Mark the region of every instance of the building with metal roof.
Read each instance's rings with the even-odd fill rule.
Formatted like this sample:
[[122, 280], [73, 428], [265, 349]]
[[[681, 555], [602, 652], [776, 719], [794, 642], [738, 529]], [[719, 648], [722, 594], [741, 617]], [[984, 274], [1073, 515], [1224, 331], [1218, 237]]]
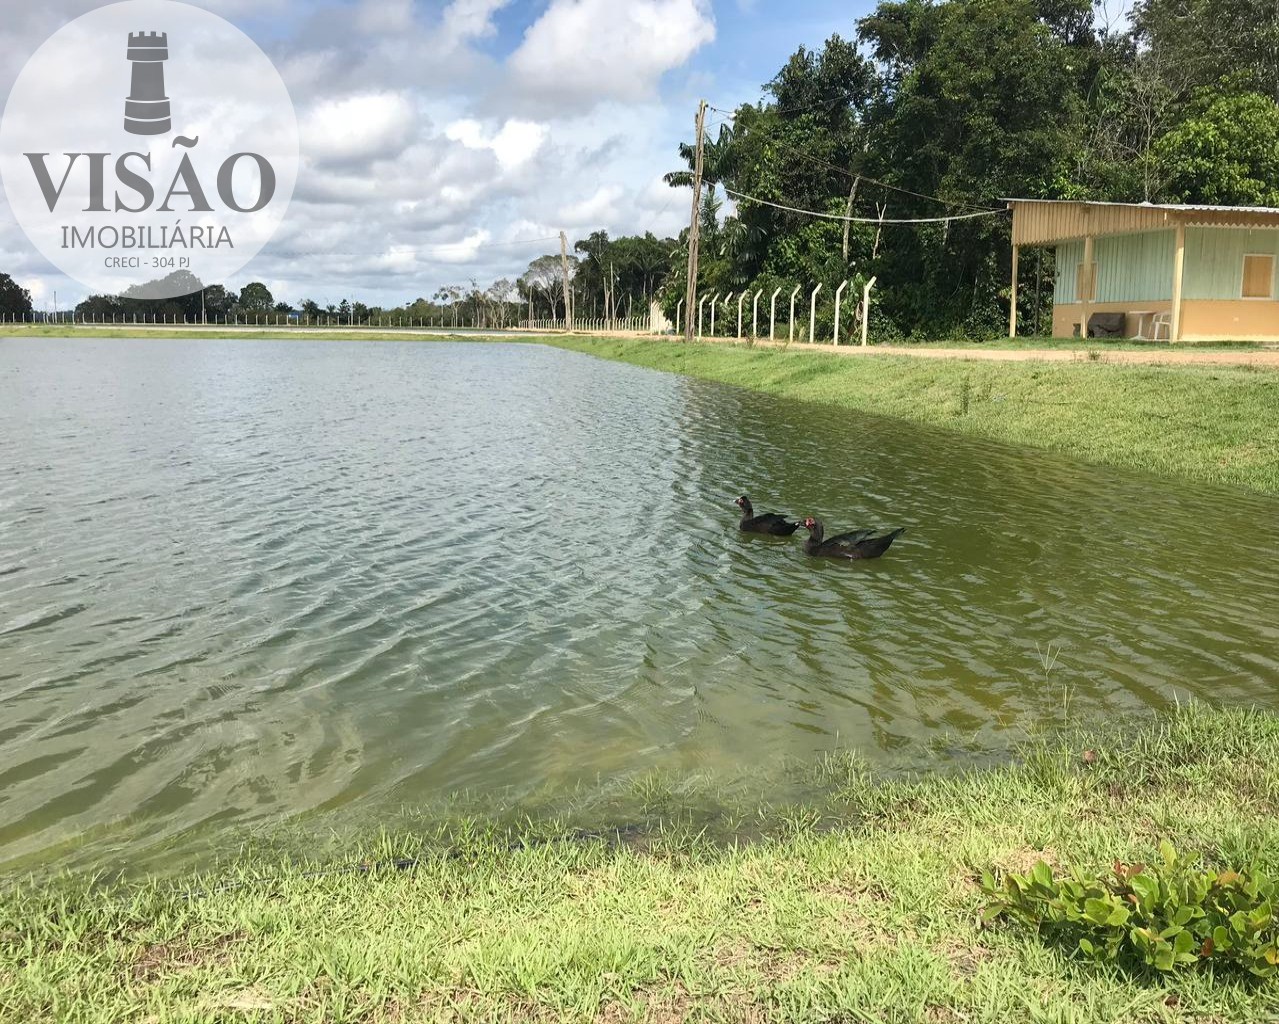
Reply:
[[1016, 281], [1021, 248], [1048, 247], [1056, 252], [1053, 336], [1118, 336], [1170, 341], [1279, 340], [1279, 208], [1007, 199], [1012, 214], [1013, 292], [1010, 315], [1010, 337], [1016, 334]]

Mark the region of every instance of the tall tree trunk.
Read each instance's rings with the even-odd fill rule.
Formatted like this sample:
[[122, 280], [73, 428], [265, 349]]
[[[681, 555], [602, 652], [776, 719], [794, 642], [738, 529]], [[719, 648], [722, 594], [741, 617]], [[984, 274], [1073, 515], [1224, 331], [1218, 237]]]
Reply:
[[[850, 243], [851, 219], [844, 222], [842, 252], [844, 264], [848, 266]], [[854, 204], [861, 176], [855, 176], [849, 194], [846, 211], [846, 218], [852, 218]]]

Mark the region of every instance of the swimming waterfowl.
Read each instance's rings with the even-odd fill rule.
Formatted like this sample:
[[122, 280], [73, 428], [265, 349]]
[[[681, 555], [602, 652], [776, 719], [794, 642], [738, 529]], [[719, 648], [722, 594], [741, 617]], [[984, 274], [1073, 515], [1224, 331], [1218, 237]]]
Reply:
[[775, 513], [766, 513], [755, 515], [751, 501], [744, 494], [733, 502], [742, 510], [742, 516], [739, 522], [739, 531], [776, 536], [792, 536], [801, 525], [797, 522], [791, 522], [783, 515]]
[[834, 536], [828, 539], [824, 539], [824, 527], [821, 521], [808, 516], [803, 524], [810, 534], [804, 545], [805, 552], [810, 556], [861, 560], [874, 559], [882, 556], [899, 536], [906, 532], [904, 527], [885, 535], [875, 538], [873, 529], [864, 529]]

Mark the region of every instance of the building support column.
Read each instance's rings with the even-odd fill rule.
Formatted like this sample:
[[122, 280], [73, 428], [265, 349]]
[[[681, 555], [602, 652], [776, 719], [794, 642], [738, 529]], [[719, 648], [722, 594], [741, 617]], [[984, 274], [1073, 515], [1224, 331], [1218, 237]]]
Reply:
[[1019, 269], [1019, 258], [1020, 246], [1013, 244], [1012, 253], [1009, 325], [1009, 339], [1015, 339], [1017, 332], [1018, 273]]
[[1081, 317], [1080, 330], [1081, 340], [1087, 340], [1088, 334], [1089, 306], [1095, 298], [1095, 276], [1093, 271], [1094, 261], [1094, 237], [1090, 234], [1084, 238], [1084, 247], [1083, 260], [1081, 269], [1082, 281], [1076, 284], [1081, 297]]
[[1171, 317], [1169, 336], [1170, 343], [1178, 343], [1181, 339], [1182, 302], [1185, 258], [1185, 231], [1184, 224], [1178, 222], [1175, 234], [1175, 254]]

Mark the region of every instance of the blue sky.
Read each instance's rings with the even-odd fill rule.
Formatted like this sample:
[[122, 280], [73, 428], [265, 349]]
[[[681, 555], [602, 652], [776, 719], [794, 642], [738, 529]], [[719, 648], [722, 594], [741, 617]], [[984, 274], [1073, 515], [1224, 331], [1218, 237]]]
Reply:
[[[518, 276], [530, 259], [555, 247], [539, 241], [566, 230], [572, 240], [602, 226], [615, 234], [646, 230], [674, 234], [686, 219], [690, 198], [661, 184], [660, 175], [678, 166], [677, 143], [690, 137], [697, 98], [725, 107], [760, 98], [763, 86], [798, 46], [818, 47], [833, 32], [849, 37], [871, 4], [813, 0], [334, 0], [196, 0], [240, 27], [273, 58], [291, 92], [302, 130], [303, 163], [293, 204], [277, 238], [231, 286], [260, 278], [281, 298], [336, 301], [347, 296], [387, 305], [431, 294], [440, 286]], [[54, 0], [15, 12], [0, 29], [0, 87], [5, 92], [27, 58], [62, 23], [103, 4], [95, 0]], [[39, 258], [0, 204], [0, 266], [32, 290], [38, 305], [47, 305], [53, 293], [78, 298], [85, 292]], [[333, 256], [350, 252], [381, 254], [354, 258]], [[304, 260], [272, 253], [311, 253]]]

